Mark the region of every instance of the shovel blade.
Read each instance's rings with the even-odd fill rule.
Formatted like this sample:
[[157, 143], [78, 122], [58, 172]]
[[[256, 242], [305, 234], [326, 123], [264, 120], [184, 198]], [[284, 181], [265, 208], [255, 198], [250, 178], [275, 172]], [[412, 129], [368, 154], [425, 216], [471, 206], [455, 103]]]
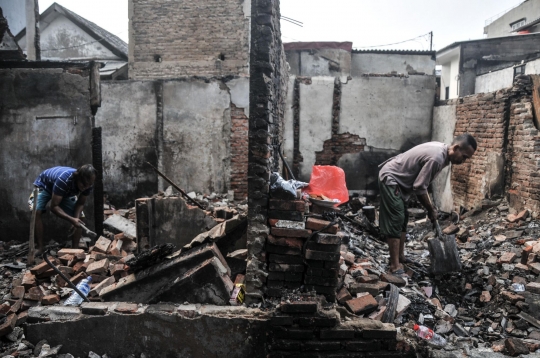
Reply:
[[455, 235], [448, 235], [442, 239], [436, 238], [428, 239], [428, 248], [430, 255], [431, 265], [430, 272], [435, 275], [443, 274], [462, 270], [461, 269], [461, 261], [455, 239]]

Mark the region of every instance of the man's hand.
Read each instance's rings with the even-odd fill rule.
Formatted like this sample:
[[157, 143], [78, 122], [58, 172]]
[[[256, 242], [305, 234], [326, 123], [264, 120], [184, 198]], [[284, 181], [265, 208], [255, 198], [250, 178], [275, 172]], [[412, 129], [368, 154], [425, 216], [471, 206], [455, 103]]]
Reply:
[[81, 224], [84, 225], [84, 223], [81, 219], [77, 218], [72, 218], [71, 222], [74, 227], [79, 228], [81, 227]]

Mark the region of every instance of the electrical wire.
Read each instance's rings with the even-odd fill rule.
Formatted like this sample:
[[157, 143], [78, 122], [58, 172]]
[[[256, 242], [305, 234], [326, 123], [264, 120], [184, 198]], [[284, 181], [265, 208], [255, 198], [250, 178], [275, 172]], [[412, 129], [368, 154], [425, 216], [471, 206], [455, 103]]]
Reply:
[[369, 48], [382, 47], [386, 46], [390, 46], [412, 41], [430, 34], [431, 33], [427, 33], [410, 39], [398, 42], [388, 44], [369, 46], [355, 47], [356, 49]]

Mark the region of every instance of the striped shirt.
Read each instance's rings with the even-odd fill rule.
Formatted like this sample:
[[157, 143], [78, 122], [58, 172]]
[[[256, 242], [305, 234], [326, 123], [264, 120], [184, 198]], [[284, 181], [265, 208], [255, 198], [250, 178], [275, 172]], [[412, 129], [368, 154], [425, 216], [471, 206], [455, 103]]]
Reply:
[[78, 188], [73, 175], [76, 169], [68, 167], [59, 167], [61, 166], [48, 169], [42, 172], [34, 182], [34, 185], [45, 190], [50, 193], [64, 197], [70, 197], [78, 195], [88, 196], [92, 190], [92, 188], [87, 189], [81, 193]]

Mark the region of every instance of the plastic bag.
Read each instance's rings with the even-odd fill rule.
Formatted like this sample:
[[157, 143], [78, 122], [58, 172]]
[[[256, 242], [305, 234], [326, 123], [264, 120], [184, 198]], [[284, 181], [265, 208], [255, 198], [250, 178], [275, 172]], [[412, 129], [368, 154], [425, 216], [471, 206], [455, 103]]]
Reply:
[[307, 186], [307, 183], [294, 180], [290, 180], [286, 181], [277, 173], [275, 172], [271, 174], [270, 181], [270, 192], [272, 197], [278, 199], [294, 200], [297, 196], [297, 189], [303, 188]]
[[345, 180], [345, 173], [341, 168], [334, 166], [313, 166], [313, 169], [310, 181], [308, 187], [303, 191], [313, 195], [323, 195], [331, 199], [337, 199], [339, 204], [343, 204], [349, 200], [349, 195]]

